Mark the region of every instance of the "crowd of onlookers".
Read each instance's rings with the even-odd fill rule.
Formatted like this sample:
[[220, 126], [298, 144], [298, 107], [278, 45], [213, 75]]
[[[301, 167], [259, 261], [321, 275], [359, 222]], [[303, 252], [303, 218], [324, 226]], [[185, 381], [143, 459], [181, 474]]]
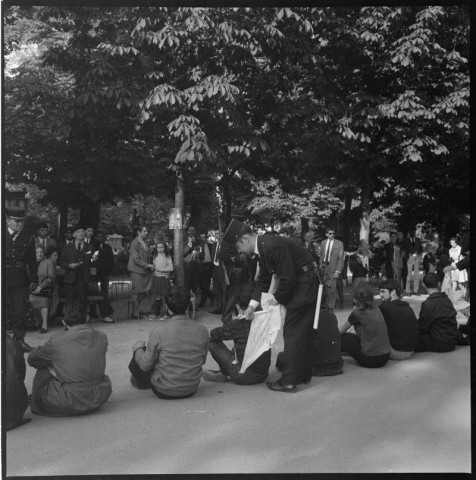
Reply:
[[[318, 329], [303, 331], [312, 372], [289, 385], [278, 382], [267, 384], [272, 391], [295, 392], [297, 384], [310, 382], [310, 377], [342, 374], [342, 355], [349, 355], [361, 366], [369, 368], [383, 367], [389, 360], [407, 360], [417, 351], [447, 352], [469, 343], [469, 322], [458, 329], [453, 297], [440, 289], [446, 278], [449, 292], [458, 292], [468, 299], [469, 263], [469, 243], [452, 238], [448, 249], [434, 240], [422, 242], [413, 228], [406, 237], [400, 232], [390, 232], [388, 242], [372, 247], [362, 241], [356, 251], [346, 252], [342, 240], [328, 227], [324, 239], [317, 242], [313, 232], [308, 232], [299, 240], [264, 241], [243, 223], [245, 230], [230, 243], [224, 241], [218, 229], [197, 233], [193, 225], [187, 228], [183, 236], [184, 287], [176, 286], [173, 247], [166, 232], [150, 234], [146, 226], [137, 226], [125, 256], [134, 300], [133, 318], [148, 317], [157, 321], [147, 343], [142, 340], [135, 342], [129, 368], [132, 386], [151, 390], [161, 399], [178, 399], [194, 395], [201, 379], [247, 385], [264, 382], [268, 376], [271, 359], [270, 349], [264, 352], [244, 371], [240, 371], [251, 328], [250, 313], [260, 310], [255, 293], [266, 269], [283, 276], [282, 283], [290, 281], [280, 264], [294, 268], [285, 257], [305, 259], [296, 263], [297, 284], [324, 285]], [[113, 310], [107, 297], [116, 255], [101, 231], [95, 235], [92, 227], [75, 226], [67, 229], [63, 240], [55, 241], [48, 237], [48, 225], [41, 223], [34, 237], [21, 238], [22, 218], [7, 214], [6, 288], [13, 301], [13, 339], [7, 338], [7, 429], [20, 425], [27, 405], [23, 353], [28, 352], [28, 364], [36, 369], [30, 402], [32, 413], [52, 416], [79, 415], [95, 411], [107, 401], [113, 389], [105, 371], [108, 340], [106, 334], [86, 324], [98, 306], [103, 322], [110, 323]], [[40, 333], [47, 333], [49, 319], [62, 308], [61, 317], [65, 330], [50, 336], [43, 346], [32, 349], [24, 340], [24, 328], [21, 322], [24, 309], [20, 304], [26, 295], [37, 312]], [[203, 308], [208, 301], [213, 314], [221, 315], [222, 325], [210, 331], [187, 314], [190, 307]], [[346, 322], [338, 328], [335, 307], [344, 305], [343, 291], [350, 269], [352, 273], [353, 309]], [[297, 350], [292, 353], [289, 320], [292, 310], [291, 304], [284, 325], [285, 350], [278, 356], [276, 368], [286, 371]], [[378, 290], [381, 301], [376, 301], [376, 287], [369, 282], [371, 255], [378, 256], [380, 269]], [[418, 316], [402, 296], [427, 294]], [[209, 351], [219, 370], [201, 372]], [[309, 305], [299, 305], [297, 312], [305, 308], [314, 316], [316, 295], [312, 294]], [[144, 299], [149, 299], [150, 311], [142, 310]], [[243, 238], [254, 241], [254, 246], [246, 247]], [[293, 323], [299, 323], [299, 314], [293, 316]], [[233, 341], [233, 349], [229, 349], [226, 341]], [[424, 276], [420, 285], [420, 266]], [[278, 235], [289, 238], [288, 231]], [[278, 263], [270, 267], [270, 259]], [[93, 294], [96, 302], [88, 301]]]

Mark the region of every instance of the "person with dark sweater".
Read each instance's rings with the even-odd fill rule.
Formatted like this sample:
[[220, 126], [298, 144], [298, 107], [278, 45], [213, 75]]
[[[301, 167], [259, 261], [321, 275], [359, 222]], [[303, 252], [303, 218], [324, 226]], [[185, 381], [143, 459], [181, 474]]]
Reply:
[[458, 333], [456, 317], [456, 312], [451, 301], [445, 293], [440, 291], [438, 276], [434, 273], [427, 273], [423, 279], [423, 285], [430, 295], [422, 304], [418, 321], [419, 327], [419, 333], [417, 345], [415, 351], [418, 352], [428, 351], [433, 352], [448, 352], [454, 350], [458, 339]]
[[[374, 305], [374, 293], [372, 287], [366, 284], [362, 284], [357, 287], [354, 296], [354, 308], [346, 322], [339, 329], [341, 336], [341, 349], [346, 352], [357, 361], [358, 364], [367, 368], [378, 368], [384, 366], [389, 359], [390, 353], [390, 344], [386, 324], [380, 309]], [[356, 333], [346, 333], [353, 326]]]
[[408, 303], [400, 299], [401, 291], [400, 283], [396, 280], [385, 280], [379, 284], [379, 294], [383, 301], [379, 307], [386, 323], [390, 344], [390, 360], [404, 360], [409, 358], [413, 355], [418, 339], [418, 321], [414, 312]]

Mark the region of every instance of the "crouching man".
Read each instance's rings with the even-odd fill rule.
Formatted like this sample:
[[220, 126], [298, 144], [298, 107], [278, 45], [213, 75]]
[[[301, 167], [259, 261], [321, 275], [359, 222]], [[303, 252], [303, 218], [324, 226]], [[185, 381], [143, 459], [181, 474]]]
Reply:
[[[223, 382], [230, 379], [235, 383], [241, 385], [250, 385], [260, 383], [267, 379], [271, 358], [271, 348], [263, 353], [248, 367], [244, 373], [239, 373], [242, 364], [251, 326], [251, 321], [244, 318], [228, 320], [224, 323], [223, 327], [218, 327], [210, 331], [211, 342], [210, 343], [210, 353], [219, 366], [220, 370], [216, 371], [209, 370], [203, 373], [204, 380], [218, 382]], [[233, 340], [234, 344], [234, 348], [231, 352], [223, 342], [227, 340]]]
[[156, 328], [151, 332], [148, 342], [140, 340], [133, 345], [133, 357], [129, 365], [129, 369], [132, 375], [131, 382], [137, 389], [151, 389], [159, 398], [168, 399], [178, 399], [192, 396], [197, 390], [202, 374], [202, 366], [206, 360], [209, 342], [209, 335], [206, 327], [188, 318], [185, 312], [190, 301], [190, 294], [188, 290], [182, 287], [173, 287], [170, 293], [166, 298], [166, 303], [172, 318], [158, 322]]
[[31, 405], [31, 411], [36, 414], [50, 416], [69, 416], [86, 414], [94, 411], [101, 407], [108, 399], [112, 392], [110, 379], [105, 373], [107, 347], [108, 343], [106, 334], [96, 330], [85, 324], [86, 320], [86, 312], [83, 304], [73, 302], [65, 305], [65, 318], [64, 322], [67, 327], [67, 331], [52, 335], [48, 341], [41, 347], [33, 349], [28, 356], [29, 365], [38, 369], [33, 382]]

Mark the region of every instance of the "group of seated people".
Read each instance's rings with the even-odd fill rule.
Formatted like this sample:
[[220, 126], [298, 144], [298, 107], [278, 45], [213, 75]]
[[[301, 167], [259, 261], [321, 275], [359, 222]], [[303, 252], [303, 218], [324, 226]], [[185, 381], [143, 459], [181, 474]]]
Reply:
[[[369, 284], [361, 284], [355, 291], [354, 308], [347, 320], [340, 328], [335, 341], [323, 342], [329, 335], [322, 335], [325, 329], [332, 330], [337, 325], [336, 316], [326, 305], [326, 287], [324, 287], [318, 327], [315, 331], [313, 376], [336, 375], [342, 373], [343, 363], [341, 353], [345, 352], [361, 366], [371, 368], [382, 367], [390, 360], [406, 360], [415, 352], [448, 352], [465, 343], [457, 327], [456, 312], [450, 299], [440, 291], [436, 273], [427, 273], [422, 281], [430, 296], [422, 304], [418, 320], [409, 304], [400, 298], [400, 285], [394, 280], [385, 280], [380, 285], [381, 306], [374, 305], [374, 290]], [[195, 395], [203, 375], [204, 380], [218, 382], [231, 381], [240, 385], [260, 384], [266, 380], [271, 362], [271, 350], [267, 350], [246, 369], [244, 373], [240, 373], [249, 333], [251, 322], [239, 317], [225, 321], [223, 325], [210, 331], [203, 325], [189, 318], [186, 313], [190, 300], [190, 291], [183, 287], [173, 286], [165, 301], [171, 318], [157, 323], [151, 333], [148, 342], [139, 340], [132, 346], [133, 354], [129, 366], [131, 384], [138, 389], [150, 389], [160, 399], [180, 399]], [[39, 415], [56, 416], [82, 415], [99, 409], [108, 399], [112, 392], [111, 382], [105, 372], [108, 341], [106, 334], [86, 324], [86, 313], [84, 304], [72, 302], [65, 307], [65, 331], [52, 335], [44, 345], [33, 349], [27, 359], [29, 365], [37, 369], [33, 384], [31, 399], [31, 412]], [[26, 390], [24, 386], [25, 366], [22, 354], [7, 346], [7, 429], [23, 424], [23, 415], [27, 407]], [[218, 370], [201, 371], [209, 351], [218, 365]], [[233, 340], [234, 346], [231, 351], [224, 342]], [[282, 370], [281, 359], [279, 354], [275, 366]], [[353, 326], [355, 333], [347, 332]]]

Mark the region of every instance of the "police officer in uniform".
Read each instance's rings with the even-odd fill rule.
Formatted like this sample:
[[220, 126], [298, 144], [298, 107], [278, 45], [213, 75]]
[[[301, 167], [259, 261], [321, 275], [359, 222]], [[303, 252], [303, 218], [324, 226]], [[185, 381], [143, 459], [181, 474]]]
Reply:
[[6, 209], [6, 219], [7, 227], [5, 237], [5, 285], [4, 296], [11, 301], [12, 307], [12, 316], [10, 320], [13, 331], [13, 338], [18, 342], [25, 352], [29, 352], [32, 348], [24, 341], [25, 331], [25, 323], [27, 311], [27, 303], [29, 296], [29, 290], [30, 280], [27, 265], [27, 251], [30, 238], [23, 230], [24, 222], [24, 212], [14, 212]]

